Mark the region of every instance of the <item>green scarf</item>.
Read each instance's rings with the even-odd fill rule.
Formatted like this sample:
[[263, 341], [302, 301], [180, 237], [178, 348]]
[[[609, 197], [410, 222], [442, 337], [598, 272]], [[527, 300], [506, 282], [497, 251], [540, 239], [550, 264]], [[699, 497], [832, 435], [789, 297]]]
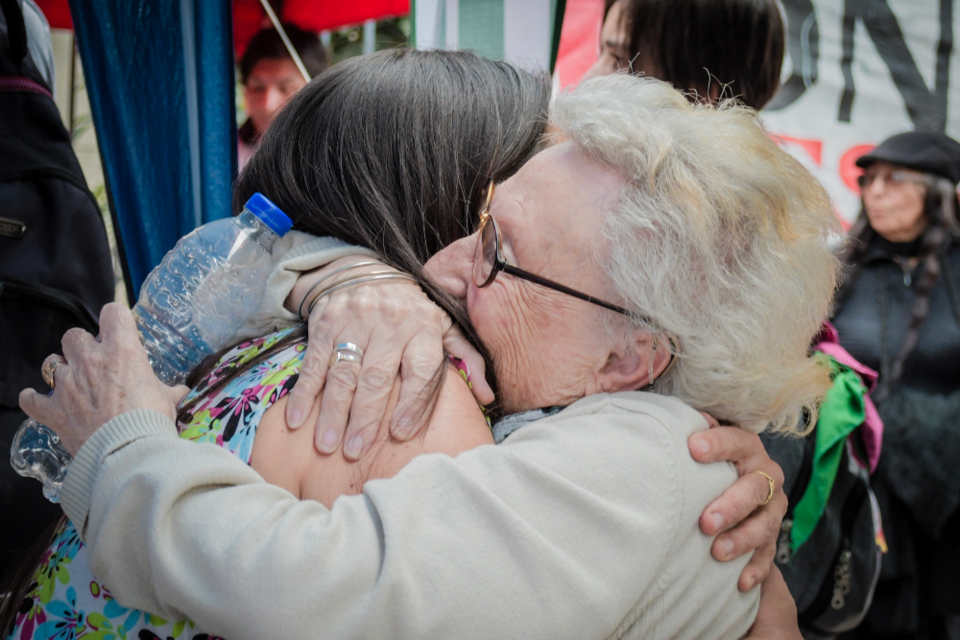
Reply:
[[816, 431], [816, 443], [811, 477], [805, 492], [794, 507], [791, 534], [791, 546], [795, 552], [807, 541], [819, 522], [829, 498], [838, 471], [847, 437], [865, 421], [864, 397], [867, 392], [858, 374], [826, 354], [819, 354], [832, 369], [833, 386], [828, 390], [820, 407]]

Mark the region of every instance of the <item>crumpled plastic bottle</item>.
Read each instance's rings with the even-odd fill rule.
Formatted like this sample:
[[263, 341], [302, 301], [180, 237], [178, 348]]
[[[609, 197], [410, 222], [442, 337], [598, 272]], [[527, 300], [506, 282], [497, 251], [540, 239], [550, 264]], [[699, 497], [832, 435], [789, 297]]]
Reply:
[[[265, 197], [257, 193], [250, 198], [239, 216], [215, 221], [202, 226], [182, 238], [145, 280], [138, 302], [133, 311], [151, 365], [160, 380], [169, 385], [181, 384], [190, 372], [208, 356], [227, 346], [261, 303], [272, 266], [272, 246], [293, 227], [291, 219]], [[29, 418], [21, 424], [11, 446], [11, 465], [19, 475], [35, 478], [43, 483], [43, 493], [51, 502], [58, 503], [63, 481], [72, 458], [57, 435], [47, 427]]]

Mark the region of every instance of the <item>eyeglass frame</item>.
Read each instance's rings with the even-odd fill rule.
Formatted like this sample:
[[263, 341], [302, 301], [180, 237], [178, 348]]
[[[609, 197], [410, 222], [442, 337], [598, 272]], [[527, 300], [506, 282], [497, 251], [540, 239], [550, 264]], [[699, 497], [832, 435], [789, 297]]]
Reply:
[[[638, 315], [627, 309], [571, 288], [567, 286], [529, 272], [508, 262], [503, 254], [501, 233], [498, 225], [489, 210], [494, 193], [495, 183], [491, 182], [488, 187], [486, 199], [484, 207], [480, 214], [480, 222], [477, 233], [478, 237], [474, 258], [473, 277], [474, 282], [478, 288], [484, 288], [490, 286], [495, 280], [498, 273], [503, 272], [553, 290], [602, 307], [615, 312], [649, 323], [649, 319]], [[488, 223], [493, 225], [495, 244], [494, 262], [490, 274], [482, 284], [476, 281], [477, 261], [483, 261], [485, 253], [483, 249], [483, 230]]]
[[912, 183], [926, 186], [930, 186], [932, 181], [927, 175], [915, 175], [903, 170], [894, 169], [890, 171], [888, 177], [878, 173], [873, 174], [868, 182], [867, 179], [868, 175], [866, 171], [857, 178], [857, 183], [861, 191], [870, 187], [875, 180], [882, 177], [884, 185]]

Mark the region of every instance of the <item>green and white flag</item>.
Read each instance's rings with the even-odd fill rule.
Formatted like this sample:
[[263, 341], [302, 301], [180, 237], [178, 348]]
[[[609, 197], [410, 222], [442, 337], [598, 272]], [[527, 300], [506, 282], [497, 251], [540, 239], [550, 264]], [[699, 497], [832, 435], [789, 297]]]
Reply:
[[505, 60], [526, 68], [542, 68], [552, 71], [559, 39], [565, 0], [411, 0], [411, 11], [416, 47], [422, 49], [471, 49], [488, 58]]

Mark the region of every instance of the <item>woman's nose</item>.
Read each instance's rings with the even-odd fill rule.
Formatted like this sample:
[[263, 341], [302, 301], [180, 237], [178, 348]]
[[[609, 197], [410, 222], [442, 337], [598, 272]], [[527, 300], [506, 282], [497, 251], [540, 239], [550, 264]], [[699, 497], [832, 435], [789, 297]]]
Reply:
[[886, 189], [888, 176], [879, 175], [874, 177], [870, 183], [866, 186], [865, 193], [872, 195], [877, 195], [882, 193]]
[[466, 298], [467, 290], [472, 279], [473, 262], [477, 240], [477, 233], [457, 241], [448, 246], [433, 256], [424, 267], [424, 275], [444, 290], [461, 299]]
[[271, 119], [284, 104], [289, 97], [277, 87], [272, 86], [267, 89], [264, 101], [265, 108], [268, 113]]

